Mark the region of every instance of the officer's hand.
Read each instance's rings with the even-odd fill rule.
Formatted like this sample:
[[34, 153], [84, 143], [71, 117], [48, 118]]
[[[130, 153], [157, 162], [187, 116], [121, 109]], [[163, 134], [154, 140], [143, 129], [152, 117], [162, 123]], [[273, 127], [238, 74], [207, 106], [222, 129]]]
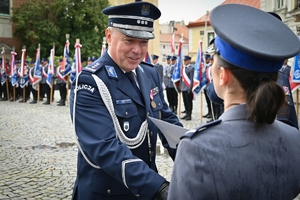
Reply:
[[169, 182], [167, 181], [165, 181], [160, 187], [157, 192], [155, 196], [157, 199], [158, 200], [167, 200], [169, 187]]

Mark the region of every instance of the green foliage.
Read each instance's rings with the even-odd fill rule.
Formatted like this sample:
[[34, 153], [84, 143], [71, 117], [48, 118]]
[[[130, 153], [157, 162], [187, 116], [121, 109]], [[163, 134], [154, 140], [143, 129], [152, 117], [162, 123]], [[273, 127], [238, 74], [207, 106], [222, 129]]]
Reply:
[[74, 47], [76, 39], [80, 39], [80, 43], [82, 44], [81, 53], [82, 61], [85, 61], [91, 55], [100, 56], [103, 37], [105, 36], [105, 30], [107, 26], [107, 16], [102, 14], [102, 10], [109, 5], [108, 0], [55, 0], [51, 1], [39, 0], [29, 0], [29, 1], [20, 5], [21, 6], [12, 8], [13, 12], [12, 20], [15, 25], [14, 35], [26, 46], [27, 55], [34, 57], [39, 43], [41, 46], [41, 57], [48, 57], [54, 42], [55, 46], [55, 54], [58, 56], [62, 56], [64, 47], [66, 40], [66, 34], [70, 35], [69, 41], [70, 43], [70, 57], [73, 58], [74, 52]]

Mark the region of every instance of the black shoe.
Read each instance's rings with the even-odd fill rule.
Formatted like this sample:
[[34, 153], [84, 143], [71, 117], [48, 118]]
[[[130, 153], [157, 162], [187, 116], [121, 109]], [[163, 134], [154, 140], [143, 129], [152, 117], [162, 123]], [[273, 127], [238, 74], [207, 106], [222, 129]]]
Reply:
[[191, 116], [188, 116], [184, 119], [187, 121], [191, 120]]
[[182, 117], [179, 119], [186, 119], [188, 117], [187, 114]]
[[38, 101], [34, 100], [29, 103], [31, 104], [36, 104], [37, 102]]
[[49, 105], [51, 103], [47, 101], [42, 104], [44, 105]]
[[206, 118], [212, 118], [212, 115], [210, 114], [206, 116], [208, 117]]
[[58, 106], [65, 106], [65, 103], [60, 103], [58, 104], [56, 105]]
[[9, 99], [5, 98], [2, 98], [1, 101], [7, 101]]
[[55, 103], [61, 103], [63, 101], [61, 100], [60, 100]]
[[205, 114], [207, 115], [203, 115], [204, 118], [206, 118], [211, 114], [209, 113]]
[[182, 111], [181, 113], [186, 113], [186, 111]]

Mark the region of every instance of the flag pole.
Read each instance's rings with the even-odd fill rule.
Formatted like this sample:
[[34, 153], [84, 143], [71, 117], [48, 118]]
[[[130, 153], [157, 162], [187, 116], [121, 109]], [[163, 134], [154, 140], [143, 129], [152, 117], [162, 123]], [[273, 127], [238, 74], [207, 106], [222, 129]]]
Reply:
[[[13, 89], [13, 101], [16, 101], [16, 87], [14, 84]], [[13, 62], [11, 67], [14, 72], [14, 64]], [[15, 52], [15, 47], [12, 48], [13, 52]]]
[[[40, 100], [40, 80], [38, 83], [37, 90], [38, 88], [37, 93], [37, 102], [41, 101]], [[39, 51], [40, 51], [40, 44], [39, 42], [38, 47]], [[39, 52], [39, 53], [40, 53], [40, 52]]]
[[[180, 71], [180, 76], [178, 90], [178, 96], [179, 94], [178, 100], [178, 104], [177, 115], [180, 116], [181, 110], [181, 98], [182, 92], [181, 94], [182, 84], [182, 72], [183, 68], [182, 55], [179, 56], [181, 56]], [[181, 40], [183, 41], [183, 32], [181, 35]], [[181, 52], [182, 54], [182, 50], [181, 48]], [[182, 47], [183, 46], [179, 47], [182, 48]], [[183, 44], [183, 42], [181, 43]]]
[[298, 105], [299, 107], [299, 89], [297, 89], [296, 92], [296, 106], [297, 110], [296, 108], [296, 115], [298, 119], [299, 110]]
[[8, 84], [9, 84], [8, 81], [9, 74], [7, 68], [7, 64], [5, 58], [5, 49], [3, 45], [2, 49], [3, 53], [4, 64], [6, 76], [6, 81], [5, 79], [6, 85], [6, 90], [7, 96], [6, 96], [9, 101], [10, 97], [10, 96]]
[[[54, 85], [54, 83], [53, 76], [50, 81], [51, 85], [50, 94], [50, 105], [53, 101], [53, 93], [54, 87], [53, 89]], [[53, 55], [52, 59], [51, 57], [49, 58], [53, 60], [51, 62], [52, 64], [52, 73], [53, 71], [52, 77], [54, 74], [54, 63], [55, 49], [55, 43], [53, 43], [53, 53], [52, 57]]]
[[[202, 113], [203, 111], [203, 104], [202, 106], [203, 102], [203, 92], [204, 94], [203, 89], [200, 93], [200, 107], [199, 105], [200, 111], [200, 116], [199, 116], [202, 123], [203, 117]], [[202, 45], [203, 37], [201, 37], [201, 40], [200, 40], [198, 45], [201, 45], [201, 50], [200, 55], [204, 56], [205, 55], [201, 53], [203, 52]], [[202, 75], [203, 77], [203, 73], [200, 71], [202, 70], [200, 66], [199, 74], [200, 72], [200, 81], [202, 77], [201, 77]], [[206, 69], [206, 65], [204, 68]], [[203, 60], [199, 61], [202, 62], [202, 61]], [[205, 65], [205, 62], [204, 63]]]
[[[66, 105], [68, 105], [68, 91], [69, 85], [68, 76], [65, 77], [67, 77], [66, 80], [67, 80], [66, 85]], [[66, 34], [66, 40], [69, 40], [70, 34]]]
[[[21, 76], [23, 76], [19, 78], [22, 78], [24, 76], [25, 70], [25, 64], [26, 52], [25, 54], [26, 50], [26, 46], [24, 45], [22, 50], [21, 65], [21, 73], [22, 71]], [[21, 101], [26, 102], [26, 89], [25, 84], [23, 88], [22, 87], [23, 93], [23, 100]], [[21, 83], [20, 86], [21, 88]]]

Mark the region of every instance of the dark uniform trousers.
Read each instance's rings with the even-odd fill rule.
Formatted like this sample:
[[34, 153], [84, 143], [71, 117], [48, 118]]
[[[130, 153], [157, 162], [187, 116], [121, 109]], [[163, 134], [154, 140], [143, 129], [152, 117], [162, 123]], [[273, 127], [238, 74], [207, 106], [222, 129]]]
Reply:
[[63, 104], [66, 100], [66, 90], [67, 92], [66, 87], [66, 83], [64, 82], [62, 83], [60, 83], [58, 84], [60, 96], [61, 97], [61, 101]]
[[193, 106], [193, 102], [192, 104], [193, 98], [193, 93], [190, 91], [182, 91], [183, 100], [186, 111], [192, 112]]

